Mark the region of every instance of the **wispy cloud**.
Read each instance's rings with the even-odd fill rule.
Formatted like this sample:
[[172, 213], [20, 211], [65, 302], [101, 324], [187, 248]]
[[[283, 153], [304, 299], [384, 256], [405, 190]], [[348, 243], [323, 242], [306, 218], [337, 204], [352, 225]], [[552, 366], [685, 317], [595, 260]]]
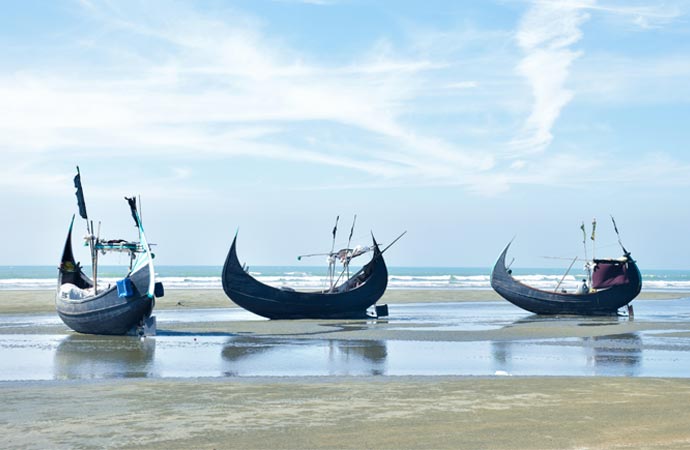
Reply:
[[634, 25], [644, 29], [648, 29], [657, 28], [671, 23], [685, 15], [690, 7], [685, 0], [656, 2], [634, 0], [616, 1], [599, 1], [595, 3], [587, 0], [583, 1], [572, 1], [568, 2], [571, 6], [596, 12], [623, 19]]
[[[140, 6], [136, 13], [120, 10], [115, 3], [85, 2], [85, 11], [111, 34], [153, 40], [140, 48], [128, 47], [125, 62], [134, 65], [130, 71], [118, 64], [104, 71], [91, 68], [77, 72], [79, 79], [63, 77], [59, 69], [48, 75], [39, 71], [24, 71], [0, 80], [0, 93], [5, 101], [0, 116], [0, 147], [49, 155], [57, 148], [84, 149], [116, 155], [179, 155], [193, 151], [196, 158], [241, 155], [268, 159], [302, 161], [339, 167], [381, 177], [448, 177], [467, 171], [485, 170], [492, 165], [490, 156], [456, 146], [440, 137], [431, 138], [409, 128], [400, 121], [419, 86], [415, 75], [447, 67], [445, 63], [390, 55], [376, 43], [370, 53], [358, 61], [338, 67], [311, 64], [303, 55], [263, 36], [256, 22], [241, 16], [230, 24], [186, 10], [168, 10], [167, 16], [151, 16], [152, 11]], [[323, 121], [344, 125], [376, 137], [377, 145], [351, 151], [346, 158], [287, 144], [269, 143], [265, 141], [268, 122], [286, 128], [307, 121]], [[105, 54], [117, 52], [108, 39], [88, 41]], [[243, 136], [237, 136], [236, 128], [244, 129]]]
[[525, 55], [518, 67], [518, 72], [526, 78], [530, 86], [534, 99], [532, 110], [526, 121], [523, 133], [513, 143], [514, 148], [523, 153], [531, 153], [543, 151], [551, 142], [553, 137], [551, 130], [562, 109], [572, 100], [573, 93], [565, 87], [571, 66], [580, 53], [570, 48], [582, 38], [581, 25], [590, 17], [583, 10], [595, 2], [579, 2], [559, 1], [549, 2], [537, 1], [529, 9], [522, 19], [516, 36], [519, 47], [524, 51]]
[[[525, 55], [517, 67], [518, 72], [528, 80], [534, 100], [531, 112], [524, 125], [523, 131], [512, 143], [518, 157], [528, 153], [539, 153], [549, 146], [553, 138], [552, 129], [561, 112], [574, 97], [574, 91], [567, 87], [573, 64], [584, 53], [573, 48], [583, 37], [582, 26], [595, 13], [607, 17], [621, 18], [645, 29], [658, 27], [672, 23], [687, 14], [688, 8], [687, 2], [630, 2], [583, 0], [533, 0], [530, 7], [522, 19], [516, 36], [517, 42]], [[679, 70], [685, 74], [687, 65], [675, 55], [671, 56], [672, 61], [659, 58], [646, 64], [639, 61], [632, 63], [607, 55], [606, 67], [595, 68], [579, 75], [581, 79], [587, 79], [587, 83], [578, 87], [584, 91], [594, 91], [609, 98], [631, 84], [630, 79], [640, 75], [646, 80], [676, 76]]]
[[[72, 159], [168, 161], [169, 173], [159, 175], [161, 185], [195, 180], [191, 161], [224, 161], [237, 158], [308, 164], [329, 169], [341, 169], [363, 186], [459, 185], [478, 192], [494, 194], [521, 183], [559, 184], [558, 176], [569, 171], [567, 154], [560, 160], [550, 159], [550, 176], [539, 175], [534, 169], [541, 152], [552, 143], [554, 123], [574, 96], [570, 73], [581, 52], [576, 48], [590, 14], [641, 15], [656, 23], [676, 17], [676, 13], [640, 6], [630, 7], [584, 1], [533, 1], [527, 9], [511, 42], [507, 30], [424, 30], [414, 29], [406, 47], [379, 38], [358, 55], [328, 63], [271, 33], [261, 19], [233, 10], [220, 17], [199, 13], [187, 4], [167, 3], [163, 10], [148, 2], [119, 3], [82, 0], [83, 14], [97, 31], [70, 35], [79, 50], [98, 56], [100, 64], [72, 64], [68, 57], [64, 66], [24, 67], [0, 73], [0, 149], [11, 166], [30, 176], [7, 176], [4, 186], [40, 185], [40, 171], [69, 155]], [[63, 179], [44, 176], [46, 192]], [[523, 53], [514, 56], [515, 43]], [[315, 176], [314, 186], [324, 181]]]
[[690, 62], [683, 53], [677, 52], [634, 57], [606, 52], [596, 55], [591, 55], [582, 61], [577, 70], [572, 73], [572, 87], [577, 90], [579, 98], [589, 103], [605, 103], [609, 105], [619, 105], [623, 104], [634, 105], [680, 103], [690, 102], [690, 85], [683, 81], [690, 78]]

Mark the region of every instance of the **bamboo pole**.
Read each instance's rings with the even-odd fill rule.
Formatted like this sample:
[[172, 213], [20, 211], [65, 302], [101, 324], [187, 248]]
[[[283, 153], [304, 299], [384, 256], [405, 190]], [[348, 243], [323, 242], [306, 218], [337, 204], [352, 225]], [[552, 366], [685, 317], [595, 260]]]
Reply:
[[575, 257], [572, 261], [570, 265], [565, 273], [557, 285], [554, 291], [554, 292], [558, 292], [558, 290], [560, 286], [562, 283], [577, 259], [579, 258]]

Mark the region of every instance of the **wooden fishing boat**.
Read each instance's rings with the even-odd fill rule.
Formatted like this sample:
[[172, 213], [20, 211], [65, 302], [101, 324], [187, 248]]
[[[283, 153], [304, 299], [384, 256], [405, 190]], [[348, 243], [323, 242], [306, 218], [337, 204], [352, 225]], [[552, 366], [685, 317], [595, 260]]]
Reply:
[[[74, 331], [87, 334], [119, 335], [130, 334], [155, 334], [155, 317], [151, 317], [155, 302], [155, 297], [163, 296], [163, 285], [155, 282], [152, 252], [148, 244], [134, 198], [127, 198], [139, 235], [138, 243], [121, 240], [103, 240], [93, 234], [93, 223], [88, 222], [79, 172], [75, 178], [80, 215], [87, 221], [87, 239], [91, 252], [93, 270], [91, 279], [84, 273], [80, 264], [75, 259], [72, 248], [72, 233], [74, 222], [73, 215], [69, 228], [58, 273], [58, 289], [56, 297], [56, 310], [63, 322]], [[113, 251], [129, 253], [130, 259], [129, 270], [124, 278], [111, 285], [99, 286], [97, 278], [98, 254]]]
[[506, 266], [506, 255], [510, 246], [510, 242], [500, 255], [491, 273], [491, 286], [500, 296], [519, 307], [536, 314], [553, 315], [563, 314], [586, 315], [601, 315], [616, 314], [618, 309], [628, 304], [639, 294], [642, 284], [640, 271], [629, 253], [623, 247], [624, 257], [617, 259], [593, 259], [592, 264], [592, 275], [591, 288], [586, 293], [577, 293], [565, 292], [557, 290], [551, 291], [534, 288], [523, 283], [514, 278], [511, 271]]
[[[235, 235], [223, 268], [222, 283], [225, 293], [233, 302], [255, 314], [271, 319], [352, 319], [373, 317], [367, 314], [367, 309], [376, 303], [385, 292], [388, 280], [388, 272], [382, 253], [373, 237], [373, 255], [371, 261], [340, 285], [316, 292], [302, 292], [287, 288], [276, 288], [262, 283], [251, 276], [239, 262], [236, 250], [237, 235]], [[387, 309], [381, 304], [376, 315], [387, 315]]]

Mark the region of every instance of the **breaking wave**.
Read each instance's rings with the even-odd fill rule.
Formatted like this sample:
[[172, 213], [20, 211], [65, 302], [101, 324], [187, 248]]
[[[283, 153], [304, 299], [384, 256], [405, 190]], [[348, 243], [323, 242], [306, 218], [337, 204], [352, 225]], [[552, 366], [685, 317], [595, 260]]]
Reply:
[[[403, 268], [389, 267], [389, 289], [490, 289], [490, 275], [488, 269], [476, 268]], [[250, 269], [250, 274], [263, 283], [277, 287], [288, 286], [301, 290], [316, 290], [328, 287], [329, 281], [325, 269], [320, 267], [305, 268], [301, 267], [266, 267], [261, 266]], [[157, 280], [162, 281], [166, 289], [221, 289], [221, 267], [211, 266], [157, 266]], [[0, 267], [0, 290], [52, 290], [56, 288], [56, 271], [54, 267], [6, 267]], [[575, 273], [565, 277], [555, 269], [521, 269], [515, 271], [515, 277], [522, 282], [540, 289], [550, 290], [556, 288], [570, 290], [575, 289], [585, 275]], [[690, 271], [672, 271], [654, 270], [643, 274], [643, 289], [648, 290], [671, 291], [690, 291]], [[104, 273], [99, 280], [99, 284], [113, 284], [122, 277], [117, 275], [118, 271], [114, 268], [104, 267]], [[340, 280], [346, 278], [345, 273]]]

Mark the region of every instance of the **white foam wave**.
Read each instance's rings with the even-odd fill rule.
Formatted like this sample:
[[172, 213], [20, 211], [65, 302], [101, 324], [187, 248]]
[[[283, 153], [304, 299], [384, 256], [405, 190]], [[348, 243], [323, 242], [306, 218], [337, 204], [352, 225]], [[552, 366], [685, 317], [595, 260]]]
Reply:
[[389, 278], [391, 280], [399, 280], [403, 281], [412, 280], [427, 280], [434, 281], [432, 280], [441, 281], [449, 281], [454, 277], [451, 275], [425, 276], [408, 276], [390, 275]]
[[35, 290], [56, 289], [57, 283], [56, 279], [5, 279], [0, 281], [0, 290]]
[[[402, 275], [390, 274], [388, 287], [394, 289], [490, 289], [490, 275]], [[255, 275], [256, 279], [265, 284], [276, 287], [288, 286], [300, 290], [316, 290], [326, 288], [329, 282], [328, 277], [295, 272], [287, 272], [281, 275]], [[222, 281], [220, 276], [159, 276], [156, 280], [162, 282], [166, 289], [222, 289]], [[10, 278], [0, 280], [0, 290], [56, 290], [56, 278]], [[516, 275], [516, 279], [535, 288], [546, 290], [554, 290], [562, 279], [561, 275], [530, 274], [532, 275]], [[690, 291], [690, 280], [656, 279], [643, 280], [643, 289], [652, 290]], [[574, 291], [581, 281], [580, 277], [569, 275], [562, 280], [559, 289]], [[119, 278], [99, 278], [99, 284], [113, 285]]]
[[690, 290], [690, 281], [657, 281], [651, 280], [649, 281], [643, 281], [643, 288], [651, 290], [678, 290], [683, 291]]

